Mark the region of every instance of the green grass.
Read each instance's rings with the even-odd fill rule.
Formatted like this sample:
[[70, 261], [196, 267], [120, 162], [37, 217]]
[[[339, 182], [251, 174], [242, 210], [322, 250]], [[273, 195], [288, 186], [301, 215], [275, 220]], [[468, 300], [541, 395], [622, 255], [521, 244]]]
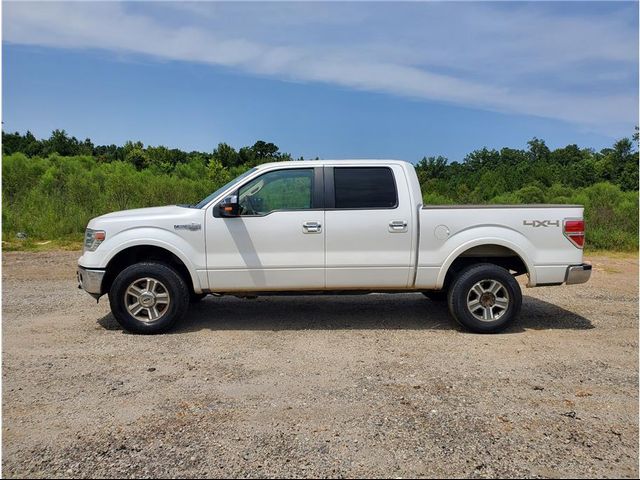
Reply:
[[83, 246], [82, 238], [74, 238], [47, 240], [22, 239], [4, 240], [2, 242], [2, 250], [6, 252], [11, 251], [24, 251], [31, 252], [54, 251], [73, 251], [82, 250]]

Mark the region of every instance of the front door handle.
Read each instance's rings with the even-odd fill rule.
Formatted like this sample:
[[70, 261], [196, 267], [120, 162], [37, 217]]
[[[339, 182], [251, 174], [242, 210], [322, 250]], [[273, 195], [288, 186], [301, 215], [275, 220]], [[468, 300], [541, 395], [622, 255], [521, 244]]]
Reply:
[[399, 221], [391, 221], [389, 224], [389, 232], [394, 233], [403, 233], [408, 231], [407, 225], [407, 221], [401, 220], [397, 220]]
[[302, 224], [303, 228], [303, 233], [321, 233], [321, 229], [322, 227], [320, 223], [318, 222], [306, 222]]

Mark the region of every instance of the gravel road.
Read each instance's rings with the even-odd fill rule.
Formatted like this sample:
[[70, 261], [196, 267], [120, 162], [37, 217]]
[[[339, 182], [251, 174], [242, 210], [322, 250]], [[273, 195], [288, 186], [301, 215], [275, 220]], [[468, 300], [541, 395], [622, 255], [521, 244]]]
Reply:
[[476, 335], [462, 332], [447, 315], [446, 307], [415, 294], [310, 297], [208, 298], [194, 308], [175, 332], [160, 336], [137, 336], [124, 333], [110, 315], [105, 297], [98, 303], [75, 286], [76, 251], [41, 253], [4, 253], [2, 274], [3, 392], [2, 477], [504, 477], [638, 477], [638, 257], [591, 257], [595, 272], [587, 285], [526, 289], [521, 317], [504, 335]]

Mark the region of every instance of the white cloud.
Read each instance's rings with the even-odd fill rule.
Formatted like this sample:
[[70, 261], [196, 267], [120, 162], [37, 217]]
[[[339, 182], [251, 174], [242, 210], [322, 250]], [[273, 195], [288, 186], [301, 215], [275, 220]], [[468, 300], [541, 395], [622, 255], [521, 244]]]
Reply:
[[494, 111], [541, 116], [571, 122], [603, 133], [618, 134], [638, 122], [637, 72], [638, 64], [637, 25], [616, 12], [595, 16], [554, 13], [532, 5], [512, 6], [473, 4], [315, 4], [303, 3], [254, 4], [98, 3], [18, 3], [4, 3], [4, 40], [14, 43], [76, 49], [91, 48], [152, 56], [160, 59], [188, 61], [236, 68], [247, 73], [275, 76], [287, 80], [319, 82]]

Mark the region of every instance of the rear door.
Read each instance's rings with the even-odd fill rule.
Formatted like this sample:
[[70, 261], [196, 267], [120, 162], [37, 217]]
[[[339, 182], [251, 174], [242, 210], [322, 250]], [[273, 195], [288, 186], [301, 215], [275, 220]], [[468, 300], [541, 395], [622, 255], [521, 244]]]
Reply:
[[364, 166], [325, 167], [326, 288], [406, 288], [409, 282], [413, 228], [411, 204], [404, 172], [399, 165], [379, 166], [379, 165]]

